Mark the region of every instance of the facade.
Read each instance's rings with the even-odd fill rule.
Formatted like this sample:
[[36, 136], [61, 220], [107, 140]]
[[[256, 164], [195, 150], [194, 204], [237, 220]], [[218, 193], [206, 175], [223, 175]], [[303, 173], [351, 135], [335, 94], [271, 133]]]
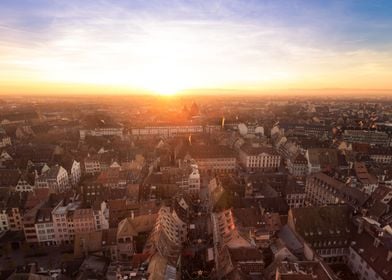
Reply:
[[295, 158], [291, 159], [288, 160], [287, 164], [289, 172], [294, 176], [299, 177], [305, 177], [308, 172], [308, 162], [305, 156], [301, 154], [298, 154]]
[[346, 203], [352, 207], [356, 209], [360, 208], [364, 204], [368, 197], [366, 194], [359, 190], [359, 189], [347, 186], [343, 183], [321, 172], [310, 175], [307, 177], [305, 189], [306, 195], [306, 201], [312, 205], [317, 206], [325, 205], [330, 204], [341, 204]]
[[294, 182], [289, 182], [284, 191], [285, 199], [289, 208], [292, 208], [305, 207], [306, 195], [305, 189]]
[[249, 247], [245, 247], [233, 248], [225, 247], [217, 258], [218, 264], [217, 279], [262, 279], [262, 274], [264, 270], [265, 265], [263, 256], [261, 252], [256, 248]]
[[334, 168], [338, 166], [338, 152], [336, 149], [326, 148], [312, 148], [307, 150], [306, 151], [305, 156], [307, 160], [308, 164], [308, 174], [316, 173], [328, 168]]
[[65, 191], [69, 189], [70, 185], [69, 184], [69, 180], [67, 171], [62, 167], [58, 165], [52, 167], [47, 171], [42, 174], [36, 179], [35, 184], [37, 188], [47, 188], [53, 193], [60, 193]]
[[13, 161], [13, 159], [5, 150], [0, 153], [0, 168], [5, 167], [7, 164], [8, 163]]
[[39, 210], [43, 205], [45, 202], [43, 201], [28, 211], [23, 215], [23, 229], [26, 242], [27, 243], [31, 245], [38, 244], [38, 234], [36, 228], [36, 220], [37, 214]]
[[286, 135], [303, 136], [309, 137], [320, 138], [328, 136], [331, 134], [331, 130], [327, 126], [321, 125], [309, 125], [287, 124], [280, 124], [280, 127], [283, 128]]
[[11, 138], [10, 137], [6, 135], [1, 135], [0, 133], [0, 148], [3, 148], [12, 144], [11, 142]]
[[142, 137], [149, 136], [163, 136], [172, 137], [178, 135], [186, 135], [198, 133], [203, 133], [204, 131], [203, 126], [199, 125], [172, 125], [170, 126], [150, 126], [142, 128], [132, 128], [131, 131], [132, 136]]
[[378, 179], [373, 175], [369, 173], [367, 168], [365, 164], [362, 162], [355, 162], [354, 165], [354, 170], [357, 178], [360, 183], [360, 188], [361, 186], [362, 191], [369, 195], [370, 195], [375, 191], [378, 186]]
[[279, 213], [272, 213], [263, 211], [259, 208], [235, 208], [230, 210], [232, 216], [234, 220], [234, 226], [239, 233], [243, 237], [252, 244], [256, 244], [260, 248], [266, 248], [270, 245], [271, 237], [275, 235], [279, 231], [281, 227], [281, 222]]
[[[392, 278], [392, 235], [381, 228], [378, 224], [373, 221], [359, 218], [358, 231], [353, 236], [352, 241], [350, 244], [347, 260], [348, 266], [355, 275], [360, 279], [378, 280], [383, 279], [387, 280]], [[376, 231], [372, 230], [372, 227], [377, 230]]]
[[236, 228], [235, 221], [233, 214], [231, 210], [224, 210], [226, 211], [216, 212], [211, 214], [212, 223], [213, 229], [213, 233], [214, 243], [219, 245], [214, 249], [221, 250], [226, 246], [230, 248], [250, 247], [250, 242], [239, 234], [239, 230]]
[[117, 246], [115, 254], [111, 255], [115, 255], [118, 260], [126, 261], [131, 259], [136, 252], [136, 239], [139, 234], [145, 234], [149, 233], [154, 229], [156, 222], [157, 218], [157, 214], [150, 215], [143, 215], [136, 217], [131, 216], [122, 220], [118, 225], [116, 236]]
[[79, 161], [73, 160], [71, 167], [72, 168], [68, 171], [68, 175], [70, 183], [73, 187], [75, 187], [79, 184], [81, 177], [81, 165]]
[[94, 214], [93, 209], [89, 208], [84, 208], [80, 209], [76, 209], [73, 214], [73, 218], [74, 230], [75, 233], [84, 233], [91, 232], [96, 230], [95, 225], [95, 218]]
[[95, 227], [97, 230], [104, 230], [109, 229], [109, 210], [107, 206], [108, 206], [106, 201], [102, 201], [99, 205], [99, 206], [97, 204], [93, 204], [98, 206], [99, 207], [97, 207], [93, 209], [94, 211]]
[[15, 188], [15, 187], [17, 184], [21, 175], [21, 172], [17, 169], [0, 169], [0, 187], [5, 188]]
[[73, 212], [80, 207], [80, 202], [77, 201], [73, 202], [66, 203], [62, 201], [52, 210], [52, 215], [54, 227], [56, 244], [68, 244], [73, 241], [75, 236], [73, 218]]
[[22, 215], [20, 208], [16, 206], [12, 207], [10, 207], [7, 212], [8, 218], [9, 231], [18, 231], [23, 230]]
[[371, 145], [378, 145], [386, 147], [390, 147], [391, 140], [388, 134], [384, 132], [377, 131], [357, 130], [345, 130], [342, 136], [343, 136], [343, 140], [344, 140], [351, 143], [367, 143]]
[[82, 196], [83, 201], [90, 204], [94, 203], [96, 200], [103, 199], [105, 195], [106, 191], [105, 193], [106, 188], [103, 187], [103, 185], [95, 180], [84, 180], [80, 187], [80, 193]]
[[7, 214], [6, 210], [2, 210], [0, 213], [0, 236], [5, 233], [5, 232], [9, 230], [8, 214]]
[[194, 164], [193, 164], [189, 167], [191, 167], [191, 171], [188, 176], [188, 179], [185, 181], [181, 181], [181, 189], [188, 193], [197, 195], [200, 191], [200, 176], [198, 168], [198, 166]]
[[[180, 246], [186, 241], [187, 233], [187, 225], [186, 221], [182, 220], [177, 212], [173, 208], [169, 207], [162, 207], [158, 214], [157, 222], [157, 226], [162, 228], [168, 238], [176, 245]], [[186, 207], [188, 206], [183, 206]]]
[[195, 160], [198, 166], [200, 172], [231, 172], [235, 170], [236, 166], [236, 157], [233, 150], [225, 146], [190, 146], [187, 150], [187, 154], [183, 159], [191, 159]]
[[371, 149], [369, 152], [370, 159], [377, 163], [382, 164], [391, 164], [392, 162], [392, 149]]
[[147, 177], [143, 183], [143, 187], [147, 193], [149, 199], [159, 199], [166, 198], [168, 199], [174, 197], [179, 191], [183, 191], [189, 194], [194, 195], [198, 195], [200, 190], [200, 174], [198, 168], [196, 164], [187, 164], [179, 168], [175, 167], [166, 169], [160, 172], [156, 172], [152, 173]]
[[19, 180], [15, 188], [16, 191], [19, 192], [32, 192], [34, 189], [34, 184], [31, 184], [27, 179], [22, 176]]
[[276, 170], [280, 167], [281, 157], [272, 147], [260, 146], [243, 145], [240, 149], [239, 154], [239, 161], [244, 168], [251, 171], [260, 170], [269, 171]]
[[332, 280], [336, 279], [336, 276], [330, 268], [321, 261], [289, 261], [285, 260], [280, 263], [276, 269], [275, 280], [279, 280], [312, 279], [319, 279]]
[[101, 172], [101, 168], [100, 159], [98, 155], [93, 155], [95, 156], [90, 156], [84, 159], [84, 169], [86, 174], [91, 175], [98, 174]]
[[123, 129], [122, 127], [112, 126], [109, 126], [105, 127], [100, 127], [89, 129], [82, 129], [79, 131], [80, 135], [80, 139], [83, 140], [88, 136], [98, 137], [103, 136], [114, 136], [123, 137]]
[[35, 228], [37, 236], [38, 243], [41, 245], [45, 245], [47, 246], [56, 244], [54, 225], [51, 212], [51, 209], [46, 208], [42, 208], [38, 210], [36, 217], [35, 224]]
[[188, 221], [189, 207], [186, 201], [183, 198], [177, 197], [173, 200], [173, 206], [164, 206], [160, 208], [155, 225], [151, 233], [149, 243], [151, 243], [153, 250], [149, 252], [153, 254], [157, 251], [161, 257], [166, 258], [169, 263], [173, 265], [177, 264], [180, 256], [183, 243], [187, 241], [188, 231]]
[[344, 263], [348, 250], [352, 233], [352, 229], [350, 225], [350, 210], [348, 206], [344, 205], [336, 205], [332, 206], [297, 208], [293, 208], [289, 210], [288, 219], [288, 224], [290, 228], [300, 236], [301, 236], [306, 243], [310, 245], [313, 249], [322, 259], [328, 263]]

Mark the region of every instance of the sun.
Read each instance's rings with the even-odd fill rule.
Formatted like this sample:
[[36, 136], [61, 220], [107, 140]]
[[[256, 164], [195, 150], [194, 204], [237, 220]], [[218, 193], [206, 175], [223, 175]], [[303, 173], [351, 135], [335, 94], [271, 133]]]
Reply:
[[181, 90], [179, 87], [174, 84], [166, 83], [162, 83], [164, 84], [156, 84], [151, 86], [150, 89], [152, 91], [156, 94], [162, 96], [173, 96], [179, 93]]
[[189, 77], [183, 73], [185, 72], [178, 68], [176, 64], [171, 61], [158, 61], [153, 65], [151, 66], [149, 70], [142, 79], [142, 83], [141, 86], [147, 90], [152, 92], [155, 94], [163, 96], [172, 96], [177, 94], [187, 88], [187, 82]]

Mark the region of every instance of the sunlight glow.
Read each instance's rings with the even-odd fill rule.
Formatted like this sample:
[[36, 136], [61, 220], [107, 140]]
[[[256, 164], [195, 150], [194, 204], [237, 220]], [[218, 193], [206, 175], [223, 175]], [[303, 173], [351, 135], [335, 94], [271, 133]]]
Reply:
[[[338, 33], [345, 28], [336, 28], [342, 21], [331, 21], [332, 30], [319, 19], [331, 20], [322, 7], [314, 7], [314, 15], [308, 24], [295, 25], [293, 19], [282, 17], [270, 17], [264, 5], [239, 3], [231, 12], [229, 5], [192, 5], [184, 3], [162, 13], [158, 3], [125, 8], [108, 0], [88, 2], [89, 9], [81, 9], [71, 0], [59, 6], [60, 2], [51, 5], [37, 8], [34, 13], [24, 8], [15, 14], [0, 10], [0, 92], [50, 92], [63, 91], [84, 92], [90, 87], [90, 91], [119, 91], [131, 93], [146, 92], [167, 96], [194, 91], [219, 92], [223, 90], [260, 92], [265, 91], [341, 89], [346, 90], [388, 90], [392, 88], [392, 56], [390, 36], [384, 36], [373, 46], [372, 40], [363, 40], [361, 30], [345, 34]], [[370, 28], [363, 34], [374, 34], [370, 31], [383, 31], [376, 25], [363, 24], [358, 18], [358, 23], [363, 29]], [[259, 9], [260, 13], [266, 15], [256, 18], [236, 15], [238, 9], [247, 15], [258, 14], [247, 12]], [[341, 18], [346, 19], [345, 7], [341, 7]], [[276, 12], [291, 13], [276, 6]], [[333, 31], [336, 36], [324, 36]], [[29, 24], [25, 23], [26, 18], [30, 20]], [[303, 12], [307, 11], [305, 4]]]

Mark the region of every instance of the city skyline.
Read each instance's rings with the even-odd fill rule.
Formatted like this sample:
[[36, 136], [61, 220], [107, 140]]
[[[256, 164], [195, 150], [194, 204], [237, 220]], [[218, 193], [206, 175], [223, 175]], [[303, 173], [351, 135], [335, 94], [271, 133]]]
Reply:
[[115, 1], [3, 1], [0, 5], [0, 94], [142, 94], [149, 93], [164, 95], [185, 93], [244, 94], [297, 93], [306, 94], [390, 94], [392, 87], [392, 20], [389, 14], [392, 10], [392, 4], [387, 1], [265, 1], [163, 1]]

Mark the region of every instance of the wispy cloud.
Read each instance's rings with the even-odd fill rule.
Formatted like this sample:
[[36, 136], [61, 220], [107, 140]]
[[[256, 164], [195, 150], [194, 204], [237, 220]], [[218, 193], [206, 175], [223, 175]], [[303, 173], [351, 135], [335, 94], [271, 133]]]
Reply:
[[329, 87], [367, 87], [392, 88], [392, 40], [390, 19], [386, 17], [375, 20], [377, 6], [370, 16], [355, 6], [357, 1], [331, 1], [326, 9], [316, 1], [197, 1], [193, 2], [177, 1], [101, 1], [8, 1], [1, 3], [0, 16], [0, 79], [4, 81], [25, 81], [32, 80], [67, 83], [108, 84], [151, 89], [175, 84], [178, 89], [209, 87], [245, 88]]

